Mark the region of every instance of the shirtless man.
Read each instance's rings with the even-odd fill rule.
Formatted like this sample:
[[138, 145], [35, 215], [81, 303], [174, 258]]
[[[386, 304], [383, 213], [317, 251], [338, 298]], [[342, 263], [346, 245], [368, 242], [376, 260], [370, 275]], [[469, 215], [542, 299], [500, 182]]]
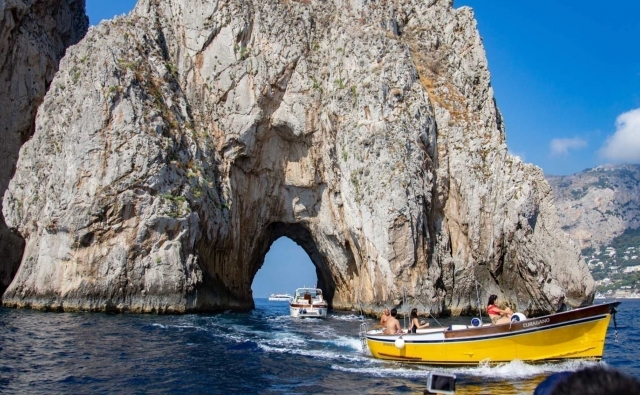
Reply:
[[394, 307], [390, 312], [390, 316], [386, 321], [384, 333], [387, 334], [397, 334], [402, 333], [402, 330], [398, 320], [395, 318], [397, 314], [397, 311]]
[[383, 313], [380, 319], [380, 326], [386, 327], [387, 320], [390, 318], [390, 312], [388, 308], [385, 308]]

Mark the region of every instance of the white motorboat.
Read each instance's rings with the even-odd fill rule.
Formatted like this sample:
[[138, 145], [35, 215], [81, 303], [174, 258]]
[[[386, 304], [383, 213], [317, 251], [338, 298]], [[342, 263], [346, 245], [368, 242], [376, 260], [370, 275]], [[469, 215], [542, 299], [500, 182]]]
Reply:
[[270, 301], [285, 301], [289, 302], [292, 298], [292, 296], [290, 294], [286, 293], [281, 293], [277, 294], [271, 294], [268, 299]]
[[321, 289], [315, 288], [297, 288], [293, 298], [290, 302], [290, 315], [295, 318], [327, 318], [328, 303], [324, 300]]

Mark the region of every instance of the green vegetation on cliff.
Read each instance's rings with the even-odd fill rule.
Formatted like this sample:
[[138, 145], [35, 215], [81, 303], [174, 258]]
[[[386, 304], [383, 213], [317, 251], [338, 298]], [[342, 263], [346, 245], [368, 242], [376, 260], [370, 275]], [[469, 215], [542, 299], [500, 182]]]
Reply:
[[598, 292], [604, 294], [620, 291], [631, 293], [636, 293], [640, 292], [640, 229], [627, 229], [623, 234], [613, 239], [609, 246], [601, 248], [588, 248], [583, 250], [582, 253], [596, 282]]

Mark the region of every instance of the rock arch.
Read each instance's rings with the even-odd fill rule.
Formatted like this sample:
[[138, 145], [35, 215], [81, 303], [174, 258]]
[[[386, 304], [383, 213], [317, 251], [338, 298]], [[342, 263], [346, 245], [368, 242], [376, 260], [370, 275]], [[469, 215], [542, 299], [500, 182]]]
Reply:
[[508, 155], [501, 118], [496, 106], [480, 38], [469, 8], [453, 9], [451, 0], [383, 2], [269, 2], [246, 0], [198, 2], [140, 0], [132, 15], [99, 25], [67, 53], [37, 116], [35, 136], [25, 146], [3, 203], [7, 224], [27, 239], [19, 271], [3, 298], [4, 305], [40, 308], [164, 312], [252, 308], [251, 283], [273, 238], [284, 233], [308, 250], [334, 308], [357, 308], [373, 313], [383, 305], [400, 305], [403, 293], [437, 313], [459, 314], [477, 308], [473, 278], [483, 282], [486, 291], [496, 293], [529, 313], [554, 310], [562, 303], [579, 305], [593, 298], [593, 281], [576, 247], [561, 234], [550, 193], [541, 171]]
[[[266, 247], [261, 259], [257, 259], [255, 264], [250, 264], [253, 274], [251, 277], [252, 281], [256, 274], [262, 267], [266, 253], [270, 247], [274, 242], [282, 237], [286, 237], [294, 242], [306, 252], [315, 268], [317, 279], [317, 286], [322, 289], [326, 300], [331, 304], [335, 291], [335, 280], [331, 272], [330, 265], [320, 252], [309, 230], [300, 224], [287, 224], [280, 222], [270, 224], [265, 232]], [[287, 272], [282, 274], [286, 276]], [[301, 283], [299, 286], [305, 285]], [[311, 286], [314, 284], [306, 284]]]

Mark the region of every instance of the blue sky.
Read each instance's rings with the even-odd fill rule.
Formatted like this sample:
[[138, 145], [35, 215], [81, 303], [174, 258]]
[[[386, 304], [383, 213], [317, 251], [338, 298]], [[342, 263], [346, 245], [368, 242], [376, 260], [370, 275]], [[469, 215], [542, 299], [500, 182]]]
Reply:
[[605, 163], [640, 163], [640, 54], [638, 41], [640, 37], [640, 2], [636, 0], [611, 0], [606, 2], [590, 0], [572, 1], [544, 0], [532, 1], [480, 0], [454, 0], [455, 7], [467, 5], [473, 8], [488, 58], [496, 100], [505, 120], [508, 147], [511, 153], [542, 168], [546, 173], [560, 175], [571, 174]]
[[134, 7], [137, 1], [133, 0], [86, 0], [86, 11], [89, 18], [90, 25], [96, 25], [101, 21], [105, 19], [111, 19], [115, 16], [129, 13]]
[[[455, 7], [468, 6], [473, 8], [486, 51], [496, 99], [505, 121], [507, 144], [511, 153], [542, 168], [546, 174], [567, 175], [605, 163], [640, 163], [640, 35], [640, 0], [610, 0], [606, 2], [592, 0], [570, 1], [547, 0], [529, 1], [485, 0], [454, 0]], [[298, 286], [314, 284], [316, 280], [315, 270], [305, 252], [289, 239], [281, 238], [273, 244], [253, 284], [254, 296], [259, 297], [275, 292], [292, 292]], [[92, 25], [130, 11], [135, 4], [135, 0], [86, 0], [87, 12]]]

